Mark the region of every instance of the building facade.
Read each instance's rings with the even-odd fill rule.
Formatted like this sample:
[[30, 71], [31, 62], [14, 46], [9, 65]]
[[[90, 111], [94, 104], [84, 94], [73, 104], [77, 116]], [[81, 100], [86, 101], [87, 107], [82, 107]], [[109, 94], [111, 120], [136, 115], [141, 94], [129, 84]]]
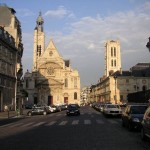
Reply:
[[91, 87], [92, 91], [91, 89], [90, 97], [91, 101], [104, 102], [118, 103], [120, 104], [129, 102], [128, 101], [128, 94], [137, 92], [141, 91], [145, 91], [149, 89], [150, 89], [150, 64], [148, 63], [138, 63], [138, 64], [134, 66], [128, 71], [117, 71], [109, 76], [102, 80], [98, 83]]
[[17, 53], [17, 49], [15, 46], [15, 41], [13, 37], [6, 31], [5, 32], [4, 28], [0, 27], [0, 111], [2, 111], [7, 107], [11, 107], [13, 110], [15, 106], [15, 96], [16, 78], [16, 69]]
[[[8, 52], [7, 56], [5, 60], [6, 66], [6, 68], [11, 68], [11, 72], [13, 72], [13, 79], [15, 76], [16, 82], [15, 86], [16, 85], [13, 90], [14, 94], [7, 99], [10, 99], [6, 101], [12, 101], [11, 106], [12, 109], [16, 109], [18, 106], [18, 109], [21, 105], [22, 97], [21, 90], [20, 85], [21, 87], [21, 78], [23, 74], [22, 61], [23, 49], [22, 38], [21, 25], [19, 21], [15, 15], [16, 11], [12, 8], [9, 7], [5, 5], [0, 5], [0, 27], [1, 27], [6, 31], [3, 31], [9, 33], [9, 37], [12, 37], [13, 37], [15, 43], [14, 44], [15, 50], [11, 50], [12, 49], [9, 43], [6, 45], [2, 46], [3, 49], [5, 46], [5, 50], [2, 51], [2, 54], [4, 51]], [[10, 54], [12, 58], [8, 64], [7, 59], [8, 58], [9, 60], [9, 54]], [[7, 91], [6, 93], [1, 94], [1, 96], [8, 97]], [[6, 102], [3, 101], [1, 105], [2, 105]], [[1, 34], [5, 36], [5, 35], [7, 34]], [[12, 67], [7, 67], [10, 65]], [[6, 72], [8, 72], [10, 71], [6, 70]], [[16, 53], [16, 49], [17, 49], [17, 53]], [[4, 39], [5, 41], [6, 37]], [[12, 76], [12, 74], [9, 75]], [[8, 50], [7, 48], [8, 46]], [[4, 53], [3, 55], [5, 55]], [[14, 56], [16, 55], [16, 57]], [[8, 75], [7, 73], [6, 75]], [[15, 60], [14, 58], [15, 57]], [[14, 80], [13, 81], [14, 83]], [[10, 103], [9, 104], [10, 106]], [[2, 109], [3, 111], [3, 108]]]
[[64, 60], [59, 53], [54, 43], [51, 39], [46, 49], [45, 46], [45, 39], [43, 27], [44, 21], [40, 13], [36, 21], [36, 26], [34, 32], [34, 40], [33, 61], [33, 67], [32, 72], [27, 71], [24, 76], [24, 82], [23, 86], [24, 90], [28, 93], [27, 103], [33, 104], [50, 105], [57, 105], [67, 103], [76, 103], [80, 104], [80, 77], [78, 71], [71, 68], [69, 60]]

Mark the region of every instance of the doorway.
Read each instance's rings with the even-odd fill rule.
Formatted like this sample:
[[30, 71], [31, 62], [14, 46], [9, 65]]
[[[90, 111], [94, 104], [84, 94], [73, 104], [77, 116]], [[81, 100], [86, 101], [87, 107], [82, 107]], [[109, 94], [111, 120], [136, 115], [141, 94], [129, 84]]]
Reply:
[[51, 96], [48, 96], [48, 106], [53, 104], [53, 96], [49, 95]]
[[64, 103], [68, 104], [68, 97], [64, 97]]
[[38, 102], [37, 97], [34, 97], [34, 103], [36, 106]]

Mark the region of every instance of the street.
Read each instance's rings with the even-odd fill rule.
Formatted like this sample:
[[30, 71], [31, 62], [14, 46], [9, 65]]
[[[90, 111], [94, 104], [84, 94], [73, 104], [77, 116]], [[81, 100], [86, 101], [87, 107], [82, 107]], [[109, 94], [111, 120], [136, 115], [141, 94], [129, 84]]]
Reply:
[[81, 114], [80, 116], [66, 116], [65, 111], [50, 114], [45, 116], [41, 115], [28, 117], [17, 119], [12, 119], [6, 122], [0, 121], [0, 149], [3, 150], [57, 150], [61, 149], [66, 150], [134, 150], [132, 149], [139, 150], [148, 150], [150, 146], [150, 141], [142, 141], [140, 137], [140, 132], [136, 131], [130, 132], [125, 128], [121, 127], [121, 119], [113, 117], [106, 118], [99, 112], [98, 112], [89, 106], [85, 106], [80, 108]]

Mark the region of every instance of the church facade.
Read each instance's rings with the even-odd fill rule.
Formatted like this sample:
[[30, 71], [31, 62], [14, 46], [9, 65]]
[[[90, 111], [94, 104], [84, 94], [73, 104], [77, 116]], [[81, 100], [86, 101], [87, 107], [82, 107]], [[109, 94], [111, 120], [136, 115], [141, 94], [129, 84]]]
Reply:
[[26, 103], [34, 104], [49, 105], [57, 105], [67, 103], [67, 104], [72, 103], [76, 103], [80, 105], [80, 77], [78, 71], [71, 68], [69, 60], [64, 60], [59, 53], [52, 39], [49, 43], [46, 49], [45, 46], [45, 35], [43, 29], [44, 20], [43, 19], [40, 13], [39, 15], [36, 22], [36, 27], [34, 31], [34, 40], [33, 61], [33, 67], [31, 72], [27, 71], [24, 76], [23, 88], [27, 93], [28, 97], [27, 98]]

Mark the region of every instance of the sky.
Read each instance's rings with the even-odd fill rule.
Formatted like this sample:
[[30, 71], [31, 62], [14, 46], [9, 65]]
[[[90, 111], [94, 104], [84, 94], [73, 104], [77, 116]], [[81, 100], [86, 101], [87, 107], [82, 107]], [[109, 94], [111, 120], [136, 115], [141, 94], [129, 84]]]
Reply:
[[27, 69], [31, 72], [32, 71], [33, 57], [33, 43], [34, 29], [36, 25], [36, 20], [41, 10], [44, 21], [44, 29], [46, 41], [46, 47], [50, 39], [53, 39], [55, 45], [62, 57], [71, 61], [71, 65], [73, 69], [77, 69], [79, 71], [81, 83], [81, 87], [88, 86], [98, 83], [98, 81], [105, 73], [105, 64], [104, 60], [105, 50], [105, 43], [110, 40], [119, 40], [121, 49], [121, 62], [122, 70], [129, 70], [133, 66], [134, 66], [138, 63], [150, 63], [150, 54], [146, 46], [148, 41], [148, 37], [150, 37], [150, 0], [29, 0], [31, 1], [23, 0], [0, 0], [0, 4], [6, 4], [7, 6], [15, 9], [17, 18], [21, 22], [22, 34], [24, 50], [22, 59], [23, 69], [25, 73]]

